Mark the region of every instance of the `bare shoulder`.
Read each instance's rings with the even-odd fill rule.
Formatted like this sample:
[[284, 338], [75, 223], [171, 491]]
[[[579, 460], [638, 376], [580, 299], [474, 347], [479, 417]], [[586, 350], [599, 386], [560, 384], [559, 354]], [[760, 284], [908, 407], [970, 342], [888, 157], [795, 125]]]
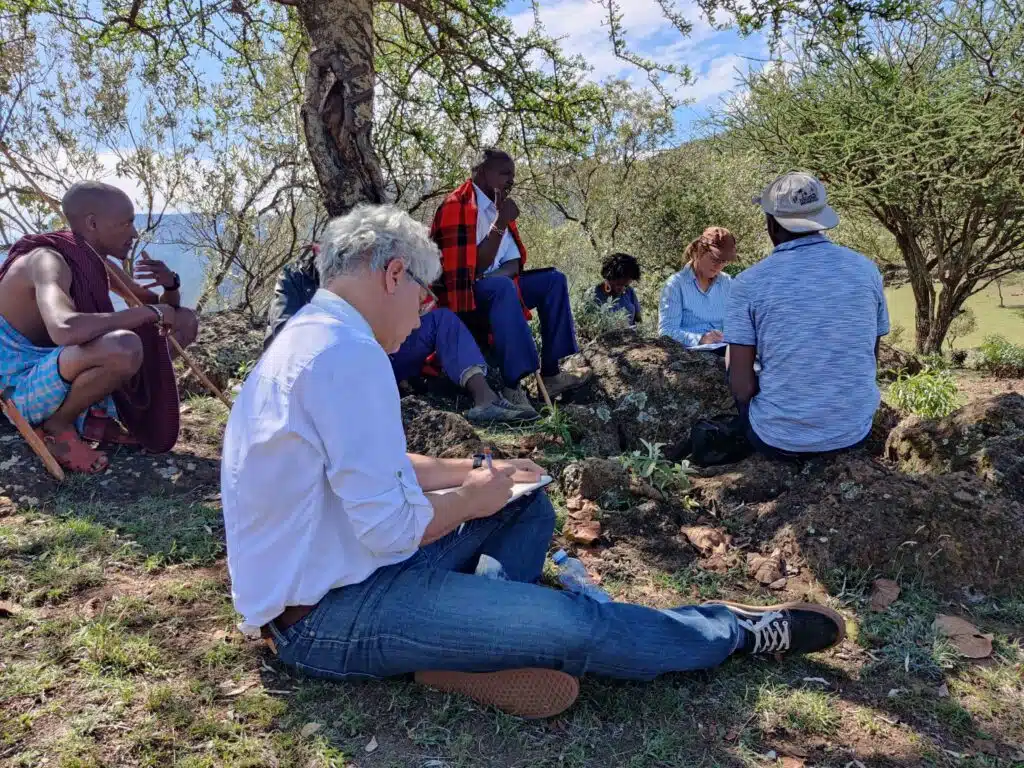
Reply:
[[26, 253], [12, 268], [11, 272], [20, 267], [27, 283], [34, 285], [57, 283], [66, 288], [70, 285], [71, 277], [71, 271], [64, 257], [54, 249], [44, 247], [40, 247]]
[[0, 284], [0, 313], [16, 330], [34, 341], [45, 339], [45, 332], [37, 300], [37, 287], [43, 279], [40, 275], [49, 272], [48, 280], [61, 284], [65, 282], [70, 283], [70, 270], [60, 253], [48, 248], [38, 248], [24, 254], [14, 262]]

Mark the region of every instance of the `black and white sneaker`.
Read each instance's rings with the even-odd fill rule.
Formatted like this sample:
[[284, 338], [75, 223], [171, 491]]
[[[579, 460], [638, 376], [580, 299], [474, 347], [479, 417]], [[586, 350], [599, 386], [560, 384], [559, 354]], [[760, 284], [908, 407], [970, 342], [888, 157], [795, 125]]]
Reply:
[[761, 654], [803, 654], [823, 651], [840, 643], [846, 636], [845, 620], [839, 613], [822, 605], [796, 602], [767, 606], [751, 606], [724, 601], [714, 601], [708, 604], [724, 606], [735, 614], [745, 635], [744, 642], [736, 653]]

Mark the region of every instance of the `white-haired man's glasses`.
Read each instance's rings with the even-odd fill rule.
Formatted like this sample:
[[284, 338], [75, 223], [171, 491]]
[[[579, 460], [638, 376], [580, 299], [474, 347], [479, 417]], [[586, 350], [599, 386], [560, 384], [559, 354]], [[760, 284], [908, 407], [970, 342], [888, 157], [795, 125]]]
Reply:
[[437, 307], [439, 303], [438, 297], [426, 283], [417, 276], [407, 269], [406, 274], [420, 287], [424, 294], [421, 298], [419, 312], [421, 316], [425, 315]]

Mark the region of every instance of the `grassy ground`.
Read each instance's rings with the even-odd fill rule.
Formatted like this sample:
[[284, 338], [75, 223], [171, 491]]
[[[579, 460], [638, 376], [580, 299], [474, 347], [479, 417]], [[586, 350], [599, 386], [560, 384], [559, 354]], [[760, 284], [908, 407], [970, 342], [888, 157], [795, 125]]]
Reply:
[[[852, 638], [837, 650], [806, 660], [733, 662], [712, 673], [672, 676], [647, 685], [583, 681], [581, 701], [564, 716], [549, 722], [525, 722], [399, 681], [343, 685], [300, 678], [281, 666], [261, 644], [244, 641], [236, 631], [224, 560], [215, 448], [225, 411], [214, 401], [196, 400], [186, 410], [183, 444], [170, 458], [115, 456], [115, 474], [53, 489], [26, 455], [0, 475], [0, 665], [0, 765], [47, 768], [337, 766], [446, 768], [450, 766], [788, 766], [1024, 766], [1024, 601], [943, 604], [922, 585], [906, 584], [900, 600], [885, 614], [867, 610], [868, 574], [828, 574], [832, 600], [854, 627]], [[741, 574], [706, 572], [695, 566], [669, 573], [642, 561], [632, 564], [628, 577], [606, 585], [614, 594], [662, 606], [720, 596], [764, 603], [772, 593], [752, 589]], [[965, 613], [995, 639], [995, 655], [982, 663], [968, 663], [935, 637], [931, 625], [937, 612]], [[4, 436], [4, 451], [18, 443]]]
[[[1000, 308], [997, 289], [994, 284], [969, 299], [966, 305], [976, 314], [977, 330], [964, 338], [956, 340], [956, 348], [969, 349], [980, 346], [986, 336], [996, 334], [1002, 335], [1013, 343], [1024, 344], [1024, 282], [1016, 285], [1003, 287], [1004, 307]], [[895, 289], [887, 289], [886, 294], [892, 323], [901, 325], [905, 330], [900, 346], [912, 351], [914, 342], [914, 319], [915, 305], [912, 287], [908, 284]]]

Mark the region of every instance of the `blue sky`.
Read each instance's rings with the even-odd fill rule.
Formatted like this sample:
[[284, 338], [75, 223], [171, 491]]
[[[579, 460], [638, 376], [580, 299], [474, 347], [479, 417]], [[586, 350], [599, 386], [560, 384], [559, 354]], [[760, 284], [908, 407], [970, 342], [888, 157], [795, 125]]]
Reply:
[[[621, 0], [622, 22], [630, 48], [637, 53], [660, 62], [689, 66], [695, 77], [694, 85], [676, 90], [677, 97], [693, 102], [677, 110], [676, 115], [681, 139], [692, 137], [700, 120], [736, 87], [737, 72], [745, 72], [753, 61], [764, 60], [768, 53], [764, 38], [758, 35], [744, 38], [733, 30], [717, 31], [703, 18], [697, 3], [681, 0], [676, 6], [693, 25], [691, 37], [684, 38], [667, 21], [655, 0]], [[540, 19], [547, 34], [560, 40], [565, 52], [583, 54], [592, 68], [591, 77], [598, 81], [614, 76], [629, 78], [640, 84], [646, 81], [645, 75], [614, 56], [608, 36], [605, 8], [593, 0], [540, 0]], [[528, 0], [512, 0], [507, 9], [516, 28], [524, 32], [533, 22], [533, 13]]]

